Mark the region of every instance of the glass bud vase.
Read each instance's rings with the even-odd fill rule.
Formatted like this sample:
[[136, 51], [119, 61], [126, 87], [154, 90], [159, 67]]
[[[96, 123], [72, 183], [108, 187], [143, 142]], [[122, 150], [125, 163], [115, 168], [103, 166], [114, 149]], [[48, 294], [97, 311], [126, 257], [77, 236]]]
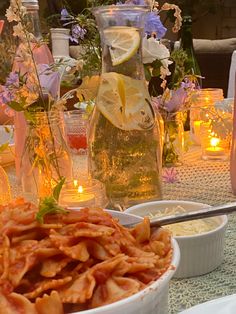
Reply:
[[146, 6], [106, 6], [95, 8], [93, 12], [96, 18], [100, 33], [102, 45], [102, 73], [94, 111], [90, 122], [89, 139], [90, 150], [89, 157], [90, 171], [92, 178], [100, 180], [105, 186], [110, 208], [122, 209], [141, 202], [160, 199], [162, 195], [160, 175], [161, 171], [161, 141], [159, 116], [155, 116], [145, 81], [141, 54], [142, 48], [142, 32], [144, 25], [144, 18], [148, 10]]
[[32, 201], [36, 201], [41, 198], [52, 195], [53, 187], [64, 177], [68, 180], [72, 180], [72, 165], [70, 155], [66, 144], [64, 130], [63, 118], [59, 112], [53, 112], [40, 112], [32, 114], [30, 120], [27, 120], [26, 138], [21, 163], [21, 179], [23, 191], [25, 198]]
[[10, 202], [11, 200], [11, 191], [9, 182], [8, 177], [6, 173], [0, 164], [0, 205], [4, 205]]
[[164, 132], [163, 155], [163, 166], [168, 167], [174, 166], [178, 166], [182, 164], [182, 161], [184, 149], [184, 126], [183, 119], [184, 121], [183, 113], [181, 112], [177, 112], [173, 113], [169, 113], [165, 118], [164, 121]]

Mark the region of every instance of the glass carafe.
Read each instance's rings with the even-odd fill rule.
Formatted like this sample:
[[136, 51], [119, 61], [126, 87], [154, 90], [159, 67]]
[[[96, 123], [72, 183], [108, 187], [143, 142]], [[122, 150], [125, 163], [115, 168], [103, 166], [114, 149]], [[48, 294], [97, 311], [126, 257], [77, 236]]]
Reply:
[[93, 12], [96, 18], [100, 33], [102, 49], [102, 73], [94, 111], [91, 119], [89, 136], [90, 154], [90, 169], [92, 177], [99, 180], [105, 184], [107, 194], [110, 204], [110, 208], [122, 209], [134, 204], [161, 198], [161, 152], [160, 116], [156, 116], [153, 111], [150, 98], [144, 76], [144, 71], [142, 61], [142, 43], [144, 20], [145, 15], [149, 10], [144, 6], [132, 6], [118, 5], [116, 6], [106, 6], [95, 8]]

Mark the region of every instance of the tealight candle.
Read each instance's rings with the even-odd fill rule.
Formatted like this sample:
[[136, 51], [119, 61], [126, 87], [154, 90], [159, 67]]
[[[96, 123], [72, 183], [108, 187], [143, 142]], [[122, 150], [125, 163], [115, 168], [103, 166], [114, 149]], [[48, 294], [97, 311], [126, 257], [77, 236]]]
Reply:
[[82, 186], [79, 186], [78, 188], [66, 190], [62, 191], [61, 194], [59, 202], [61, 206], [76, 207], [90, 207], [95, 205], [95, 195], [91, 193], [85, 193]]
[[224, 148], [220, 146], [220, 139], [216, 137], [212, 136], [214, 137], [211, 137], [208, 143], [208, 146], [204, 148], [203, 153], [203, 159], [225, 159], [226, 153]]
[[209, 147], [207, 148], [206, 149], [206, 154], [210, 156], [220, 156], [224, 155], [225, 151], [224, 148], [220, 147]]

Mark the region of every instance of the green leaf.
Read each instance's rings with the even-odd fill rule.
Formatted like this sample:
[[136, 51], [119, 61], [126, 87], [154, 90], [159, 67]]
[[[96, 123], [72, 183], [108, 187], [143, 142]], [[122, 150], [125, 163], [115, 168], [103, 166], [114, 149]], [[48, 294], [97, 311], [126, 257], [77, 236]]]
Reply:
[[9, 147], [9, 143], [8, 142], [1, 145], [0, 146], [0, 153], [1, 153]]
[[8, 103], [8, 106], [14, 110], [19, 112], [24, 110], [24, 106], [23, 108], [22, 104], [19, 103], [14, 101], [12, 101]]
[[50, 197], [46, 197], [41, 200], [39, 206], [39, 210], [36, 216], [37, 221], [42, 224], [44, 223], [44, 216], [50, 214], [62, 213], [63, 214], [68, 213], [68, 211], [67, 211], [58, 205], [57, 201], [51, 196]]
[[53, 195], [54, 199], [58, 201], [59, 200], [59, 196], [62, 188], [65, 182], [65, 179], [67, 178], [63, 177], [62, 178], [54, 188], [53, 191]]
[[4, 129], [6, 133], [10, 134], [11, 133], [11, 129], [9, 127], [5, 126], [4, 125]]

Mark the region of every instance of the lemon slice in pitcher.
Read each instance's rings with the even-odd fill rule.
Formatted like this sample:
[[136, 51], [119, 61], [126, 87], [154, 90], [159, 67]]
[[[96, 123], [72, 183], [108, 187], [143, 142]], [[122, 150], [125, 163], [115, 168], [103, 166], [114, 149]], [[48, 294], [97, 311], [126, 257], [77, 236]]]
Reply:
[[97, 107], [102, 113], [111, 123], [117, 127], [122, 129], [124, 124], [124, 111], [125, 93], [123, 81], [120, 76], [120, 75], [114, 72], [109, 72], [111, 73], [106, 73], [102, 74], [99, 88], [96, 100]]
[[133, 27], [118, 27], [114, 26], [106, 29], [104, 31], [105, 44], [109, 47], [110, 56], [111, 56], [112, 65], [115, 66], [121, 64], [126, 61], [127, 61], [132, 57], [134, 56], [138, 49], [140, 45], [140, 35], [137, 29]]
[[136, 80], [127, 76], [113, 72], [111, 72], [102, 74], [100, 85], [96, 101], [97, 107], [106, 118], [115, 126], [123, 130], [143, 130], [152, 128], [154, 124], [154, 114], [149, 102], [150, 98], [146, 88], [141, 80]]

